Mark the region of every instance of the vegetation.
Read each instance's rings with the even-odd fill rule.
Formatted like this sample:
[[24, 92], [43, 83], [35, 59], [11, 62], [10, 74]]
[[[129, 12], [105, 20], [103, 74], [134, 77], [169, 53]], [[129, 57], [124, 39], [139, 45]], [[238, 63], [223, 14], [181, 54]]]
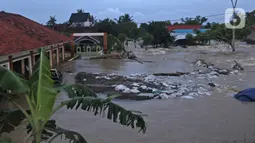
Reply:
[[148, 45], [152, 45], [152, 43], [154, 39], [153, 35], [152, 35], [149, 33], [145, 33], [142, 38], [143, 42], [143, 46], [145, 46], [147, 48]]
[[152, 43], [154, 47], [161, 46], [167, 47], [173, 42], [174, 38], [170, 36], [166, 25], [171, 24], [170, 21], [156, 22], [150, 22], [149, 24], [145, 23], [142, 23], [138, 29], [138, 25], [134, 22], [132, 17], [128, 14], [124, 14], [117, 19], [112, 20], [112, 19], [107, 18], [103, 20], [98, 21], [95, 25], [99, 32], [105, 32], [109, 33], [114, 36], [119, 38], [119, 34], [120, 35], [126, 34], [126, 39], [124, 40], [131, 40], [135, 42], [135, 43], [142, 37], [147, 33], [148, 33], [154, 36]]
[[55, 16], [50, 16], [50, 18], [46, 24], [48, 25], [46, 26], [52, 26], [56, 25], [56, 21], [57, 21]]
[[[50, 67], [50, 63], [45, 51], [41, 48], [39, 60], [35, 64], [33, 73], [29, 80], [24, 79], [17, 74], [0, 66], [0, 100], [6, 100], [17, 106], [17, 109], [11, 110], [0, 110], [0, 135], [5, 132], [11, 132], [24, 120], [28, 121], [27, 131], [34, 143], [39, 143], [42, 141], [52, 141], [58, 136], [64, 135], [68, 140], [77, 143], [86, 143], [86, 140], [77, 132], [67, 130], [57, 126], [55, 121], [50, 119], [60, 108], [65, 107], [68, 109], [81, 109], [87, 111], [94, 112], [94, 115], [106, 115], [107, 118], [122, 125], [140, 128], [140, 131], [146, 132], [146, 125], [141, 113], [127, 110], [111, 101], [114, 97], [113, 95], [107, 99], [101, 99], [89, 88], [84, 85], [79, 84], [67, 85], [60, 87], [54, 87], [54, 82], [51, 78]], [[54, 106], [57, 96], [62, 89], [69, 98], [69, 100], [63, 101], [55, 107]], [[15, 99], [20, 97], [25, 97], [28, 107], [27, 109], [15, 102]]]
[[[114, 49], [124, 50], [124, 43], [129, 43], [126, 41], [133, 41], [136, 47], [138, 41], [143, 44], [140, 46], [149, 46], [144, 44], [148, 44], [148, 42], [139, 41], [147, 38], [151, 38], [153, 40], [150, 44], [154, 47], [169, 47], [174, 41], [174, 37], [170, 35], [166, 25], [171, 25], [171, 21], [154, 21], [146, 23], [141, 23], [139, 27], [134, 21], [132, 16], [128, 14], [123, 14], [119, 18], [115, 19], [111, 19], [107, 18], [99, 21], [95, 20], [95, 17], [91, 16], [92, 21], [93, 19], [93, 24], [98, 32], [105, 32], [112, 36], [108, 39], [115, 41], [110, 41], [110, 43], [115, 43]], [[213, 22], [212, 23], [208, 22], [208, 18], [200, 16], [196, 16], [195, 18], [186, 17], [181, 19], [180, 23], [176, 22], [172, 24], [174, 25], [180, 25], [184, 24], [189, 25], [202, 25], [202, 29], [203, 27], [209, 30], [203, 33], [195, 30], [196, 36], [193, 36], [187, 35], [189, 39], [189, 43], [206, 44], [211, 40], [221, 41], [227, 43], [232, 49], [232, 51], [235, 51], [235, 48], [233, 44], [232, 37], [233, 39], [233, 34], [231, 29], [227, 29], [224, 24], [217, 23]], [[245, 40], [250, 33], [251, 32], [250, 28], [255, 22], [255, 9], [254, 11], [246, 13], [246, 27], [242, 29], [236, 29], [236, 40]], [[47, 25], [54, 25], [56, 22], [56, 18], [51, 16], [49, 22], [48, 20]], [[77, 12], [82, 13], [85, 11], [81, 9], [78, 9]], [[233, 24], [239, 23], [240, 19], [236, 23], [230, 22]], [[120, 45], [122, 47], [116, 47]], [[147, 36], [150, 34], [152, 36]], [[236, 15], [233, 16], [236, 17]], [[125, 41], [122, 40], [125, 39]]]

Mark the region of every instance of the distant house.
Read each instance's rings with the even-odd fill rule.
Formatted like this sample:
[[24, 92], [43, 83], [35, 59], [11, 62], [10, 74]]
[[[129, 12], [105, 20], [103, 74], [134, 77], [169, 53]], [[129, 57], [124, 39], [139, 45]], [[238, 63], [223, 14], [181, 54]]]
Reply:
[[186, 39], [186, 35], [188, 34], [192, 34], [194, 36], [197, 34], [193, 31], [196, 30], [197, 30], [203, 33], [204, 32], [208, 30], [209, 29], [204, 29], [200, 28], [203, 26], [199, 25], [169, 25], [168, 28], [168, 30], [172, 36], [175, 36], [175, 39], [176, 41], [182, 39]]
[[88, 13], [72, 13], [70, 18], [69, 21], [71, 27], [91, 27], [95, 26], [93, 24], [93, 17]]

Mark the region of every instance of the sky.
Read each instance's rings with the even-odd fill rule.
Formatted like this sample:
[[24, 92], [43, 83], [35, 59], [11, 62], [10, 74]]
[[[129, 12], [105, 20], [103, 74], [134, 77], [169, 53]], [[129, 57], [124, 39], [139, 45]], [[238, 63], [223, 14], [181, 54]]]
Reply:
[[[77, 9], [82, 9], [86, 12], [90, 13], [96, 17], [96, 19], [112, 18], [116, 18], [125, 13], [127, 13], [133, 16], [134, 21], [138, 23], [161, 20], [174, 20], [179, 19], [183, 17], [193, 17], [197, 15], [205, 16], [217, 14], [223, 14], [227, 8], [231, 7], [231, 0], [1, 0], [0, 5], [0, 11], [3, 11], [13, 13], [20, 14], [31, 19], [40, 23], [45, 24], [49, 20], [49, 16], [55, 16], [58, 24], [69, 20], [71, 13], [75, 13]], [[237, 4], [237, 8], [242, 8], [246, 11], [251, 11], [255, 9], [255, 0], [239, 0]], [[224, 22], [224, 15], [220, 16], [214, 17], [209, 17], [209, 21]]]

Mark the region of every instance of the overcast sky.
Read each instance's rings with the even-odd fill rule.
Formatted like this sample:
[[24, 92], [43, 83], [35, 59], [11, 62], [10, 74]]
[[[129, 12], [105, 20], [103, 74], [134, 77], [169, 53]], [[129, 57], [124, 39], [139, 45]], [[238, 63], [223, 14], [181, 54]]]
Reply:
[[[203, 16], [224, 13], [226, 8], [231, 7], [231, 4], [230, 0], [1, 0], [0, 5], [0, 10], [12, 13], [17, 13], [27, 17], [41, 23], [45, 24], [49, 18], [49, 16], [56, 16], [57, 22], [61, 22], [68, 21], [70, 15], [78, 9], [84, 9], [86, 13], [87, 11], [94, 15], [97, 19], [110, 18], [115, 18], [125, 13], [131, 14], [136, 22], [144, 22], [160, 20], [168, 20], [179, 19], [183, 17], [193, 17], [197, 15]], [[237, 7], [243, 8], [247, 11], [255, 10], [255, 0], [239, 0]], [[211, 21], [224, 21], [224, 16], [219, 16], [208, 19]]]

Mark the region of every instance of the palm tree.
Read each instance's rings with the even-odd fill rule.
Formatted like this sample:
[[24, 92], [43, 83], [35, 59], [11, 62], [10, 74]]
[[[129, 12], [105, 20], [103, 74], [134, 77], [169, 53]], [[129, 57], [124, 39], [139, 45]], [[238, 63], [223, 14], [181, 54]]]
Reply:
[[[60, 108], [65, 107], [68, 109], [82, 109], [86, 111], [94, 112], [94, 115], [104, 115], [106, 112], [106, 117], [114, 122], [118, 122], [122, 125], [140, 128], [140, 131], [146, 132], [146, 124], [142, 116], [141, 112], [127, 110], [111, 101], [114, 97], [113, 95], [107, 99], [101, 99], [89, 88], [84, 85], [78, 84], [68, 85], [64, 85], [60, 87], [54, 87], [54, 83], [51, 77], [49, 60], [44, 49], [41, 49], [39, 59], [36, 63], [32, 75], [29, 80], [24, 79], [19, 75], [0, 66], [0, 100], [7, 100], [16, 105], [17, 109], [13, 110], [0, 110], [0, 135], [5, 132], [12, 132], [25, 118], [29, 123], [27, 127], [29, 135], [35, 143], [39, 143], [42, 141], [48, 141], [50, 142], [58, 136], [64, 135], [71, 141], [79, 143], [86, 143], [86, 140], [77, 132], [67, 130], [60, 127], [57, 127], [55, 121], [50, 119]], [[54, 107], [55, 101], [58, 94], [61, 90], [65, 91], [66, 95], [68, 95], [69, 99]], [[20, 96], [24, 96], [29, 107], [27, 110], [13, 100]]]
[[56, 25], [56, 21], [57, 21], [55, 17], [56, 16], [50, 16], [50, 18], [46, 24], [49, 26], [52, 26]]
[[86, 12], [82, 9], [77, 9], [77, 13], [84, 13]]

